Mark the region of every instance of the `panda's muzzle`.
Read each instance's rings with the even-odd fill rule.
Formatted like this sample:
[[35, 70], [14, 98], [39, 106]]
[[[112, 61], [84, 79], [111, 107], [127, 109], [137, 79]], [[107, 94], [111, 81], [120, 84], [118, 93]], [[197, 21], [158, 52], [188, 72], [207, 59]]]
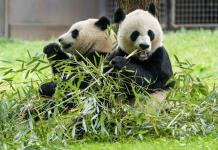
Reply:
[[61, 38], [58, 39], [58, 40], [60, 44], [61, 44], [63, 49], [68, 49], [73, 46], [72, 45], [72, 44], [65, 43], [63, 39]]
[[71, 45], [73, 44], [62, 44], [63, 49], [68, 49], [73, 46]]
[[150, 56], [150, 55], [149, 51], [142, 50], [138, 52], [138, 56], [139, 60], [143, 61], [148, 59]]

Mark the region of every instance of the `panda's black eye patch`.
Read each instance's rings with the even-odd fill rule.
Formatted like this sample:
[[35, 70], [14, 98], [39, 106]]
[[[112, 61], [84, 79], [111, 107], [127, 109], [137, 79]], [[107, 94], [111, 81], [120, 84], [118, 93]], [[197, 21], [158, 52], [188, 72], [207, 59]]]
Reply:
[[152, 30], [148, 30], [148, 37], [149, 35], [151, 42], [155, 37], [155, 35], [153, 31]]
[[130, 37], [133, 42], [136, 41], [136, 40], [138, 37], [140, 33], [138, 31], [134, 31], [134, 33], [133, 31]]
[[72, 38], [77, 38], [79, 34], [79, 31], [76, 29], [71, 32]]

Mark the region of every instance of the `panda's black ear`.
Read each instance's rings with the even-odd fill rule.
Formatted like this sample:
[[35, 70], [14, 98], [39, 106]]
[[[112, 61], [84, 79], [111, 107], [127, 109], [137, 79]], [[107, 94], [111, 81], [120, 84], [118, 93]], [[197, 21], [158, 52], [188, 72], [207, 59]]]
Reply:
[[107, 28], [110, 24], [110, 20], [106, 17], [104, 16], [102, 17], [94, 24], [102, 30], [108, 29]]
[[148, 12], [150, 13], [154, 16], [156, 16], [156, 10], [155, 5], [156, 4], [152, 3], [149, 5]]
[[115, 13], [114, 16], [114, 22], [116, 23], [120, 23], [125, 19], [126, 15], [122, 9], [120, 8], [118, 8]]

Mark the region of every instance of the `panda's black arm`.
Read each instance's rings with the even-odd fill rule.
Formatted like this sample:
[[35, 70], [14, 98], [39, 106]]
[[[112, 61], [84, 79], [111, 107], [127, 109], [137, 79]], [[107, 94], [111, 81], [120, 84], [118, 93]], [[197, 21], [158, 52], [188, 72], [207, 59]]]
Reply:
[[118, 49], [108, 56], [106, 60], [109, 62], [115, 57], [118, 56], [122, 56], [123, 57], [127, 54], [123, 52], [121, 48], [118, 48]]
[[[142, 86], [148, 86], [150, 82], [148, 81], [152, 80], [153, 77], [151, 73], [142, 66], [138, 64], [129, 62], [124, 56], [127, 55], [121, 48], [119, 48], [107, 58], [107, 65], [111, 60], [112, 66], [117, 70], [121, 70], [125, 65], [125, 68], [123, 70], [123, 75], [129, 77], [134, 78], [135, 81], [137, 85]], [[108, 67], [104, 70], [109, 70], [110, 67]]]
[[[71, 63], [70, 56], [66, 53], [65, 53], [57, 43], [52, 43], [48, 44], [48, 45], [44, 47], [43, 51], [45, 54], [48, 60], [52, 63], [51, 66], [53, 74], [61, 73], [63, 69], [60, 69], [64, 67], [63, 65], [71, 66], [77, 66], [77, 64], [72, 62]], [[66, 60], [66, 63], [63, 63], [63, 60]], [[64, 64], [62, 65], [61, 63], [60, 65], [60, 62]]]
[[[152, 72], [154, 71], [156, 72], [158, 77], [155, 83], [150, 86], [150, 88], [155, 89], [161, 88], [162, 89], [167, 89], [171, 87], [174, 87], [174, 81], [171, 82], [167, 84], [168, 80], [173, 76], [173, 72], [171, 62], [167, 52], [165, 48], [163, 47], [159, 47], [153, 55], [152, 58], [154, 60], [152, 64], [153, 64], [153, 67], [148, 67], [152, 69], [153, 69]], [[154, 69], [155, 68], [157, 69]]]
[[148, 86], [153, 81], [154, 77], [154, 75], [149, 71], [145, 69], [140, 65], [129, 62], [127, 62], [123, 70], [123, 74], [134, 79], [137, 85], [142, 86]]
[[45, 83], [40, 86], [39, 93], [42, 97], [45, 97], [50, 98], [54, 95], [57, 85], [55, 82], [47, 82], [49, 83]]
[[111, 62], [112, 62], [113, 68], [116, 70], [122, 70], [122, 73], [123, 75], [134, 79], [137, 85], [142, 86], [148, 86], [150, 83], [154, 78], [154, 73], [146, 69], [141, 65], [137, 63], [134, 63], [121, 56], [117, 56], [113, 58]]
[[44, 53], [49, 61], [53, 61], [64, 60], [70, 59], [70, 56], [62, 50], [60, 46], [56, 43], [51, 43], [47, 45], [46, 45], [43, 50]]
[[107, 57], [104, 63], [106, 67], [105, 67], [103, 72], [105, 73], [110, 70], [110, 69], [114, 67], [113, 64], [111, 67], [111, 62], [115, 57], [120, 56], [124, 57], [126, 54], [122, 51], [120, 47], [119, 48]]

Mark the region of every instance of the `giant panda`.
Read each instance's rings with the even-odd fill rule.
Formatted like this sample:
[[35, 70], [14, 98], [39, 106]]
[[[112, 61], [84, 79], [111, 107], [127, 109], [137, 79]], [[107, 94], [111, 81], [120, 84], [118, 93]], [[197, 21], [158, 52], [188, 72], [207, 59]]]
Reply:
[[[112, 67], [116, 70], [120, 71], [121, 69], [124, 75], [131, 78], [138, 86], [147, 87], [147, 93], [155, 93], [160, 90], [164, 91], [168, 89], [174, 85], [171, 81], [168, 85], [168, 80], [172, 77], [173, 73], [171, 63], [167, 52], [163, 44], [163, 32], [160, 24], [156, 17], [155, 6], [154, 4], [150, 4], [149, 9], [146, 11], [139, 9], [133, 11], [126, 15], [122, 9], [118, 8], [115, 13], [114, 20], [119, 26], [117, 38], [118, 44], [118, 48], [114, 53], [109, 56], [108, 60], [111, 61]], [[127, 56], [129, 55], [133, 55], [129, 58]], [[132, 97], [131, 92], [129, 97]], [[132, 53], [136, 50], [135, 54]], [[158, 97], [159, 95], [153, 94]]]
[[[64, 61], [69, 61], [68, 65], [74, 67], [78, 65], [74, 63], [76, 62], [71, 62], [71, 58], [70, 55], [76, 56], [78, 61], [83, 61], [83, 58], [89, 59], [91, 63], [96, 64], [100, 63], [100, 57], [102, 56], [104, 57], [112, 53], [113, 53], [116, 43], [115, 33], [112, 31], [108, 32], [108, 26], [110, 26], [110, 20], [104, 16], [99, 19], [89, 19], [77, 22], [73, 24], [67, 32], [63, 34], [58, 38], [59, 44], [55, 43], [51, 43], [44, 47], [43, 51], [51, 63], [51, 67], [53, 75], [61, 75], [63, 82], [69, 79], [77, 73], [73, 72], [69, 75], [64, 74], [62, 67], [57, 63]], [[49, 100], [47, 105], [53, 105], [54, 101], [52, 99], [57, 87], [57, 83], [54, 81], [43, 84], [40, 88], [39, 92], [41, 96]], [[87, 76], [81, 84], [80, 82], [80, 88], [83, 89], [89, 85], [89, 81], [91, 80], [91, 76]], [[66, 103], [67, 110], [71, 109], [75, 105], [70, 103]], [[64, 101], [70, 96], [66, 96], [63, 100]], [[73, 82], [76, 83], [75, 79]]]

